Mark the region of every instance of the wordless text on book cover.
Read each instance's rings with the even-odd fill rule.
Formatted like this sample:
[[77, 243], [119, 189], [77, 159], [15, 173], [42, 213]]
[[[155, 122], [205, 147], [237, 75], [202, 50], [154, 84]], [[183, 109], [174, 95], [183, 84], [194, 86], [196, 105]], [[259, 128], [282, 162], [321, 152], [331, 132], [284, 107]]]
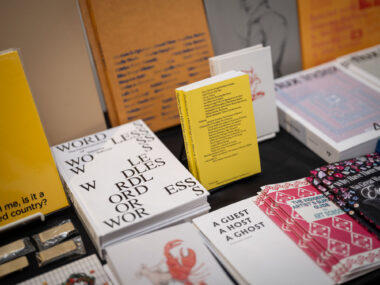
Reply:
[[67, 187], [68, 192], [73, 203], [100, 255], [104, 247], [119, 240], [129, 238], [200, 214], [209, 211], [207, 200], [208, 193], [199, 183], [174, 156], [145, 124], [141, 119], [98, 133], [51, 147], [59, 170]]
[[334, 63], [330, 62], [310, 69], [280, 78], [275, 80], [280, 125], [322, 158], [330, 163], [347, 159], [372, 152], [375, 148], [377, 140], [380, 135], [380, 90], [367, 84], [364, 80], [347, 73]]
[[9, 227], [11, 223], [38, 213], [45, 215], [68, 206], [68, 202], [57, 171], [31, 92], [26, 78], [18, 51], [12, 49], [0, 52], [0, 104], [1, 108], [0, 119], [0, 208], [0, 229], [4, 226]]
[[251, 95], [256, 125], [257, 138], [259, 142], [268, 139], [273, 138], [279, 130], [278, 120], [275, 99], [275, 94], [270, 47], [263, 47], [260, 45], [247, 48], [216, 56], [209, 59], [210, 71], [212, 76], [232, 70], [238, 70], [248, 74], [251, 88]]
[[107, 248], [105, 253], [108, 266], [121, 285], [128, 284], [145, 285], [152, 284], [192, 284], [196, 285], [209, 284], [222, 284], [228, 285], [233, 284], [227, 275], [206, 247], [198, 230], [191, 223], [183, 223], [178, 225], [156, 231], [134, 239], [118, 243]]
[[256, 196], [235, 203], [197, 218], [192, 221], [200, 230], [210, 248], [239, 284], [260, 284], [264, 285], [277, 284], [301, 285], [306, 284], [320, 285], [325, 284], [333, 284], [332, 280], [289, 238], [261, 210], [255, 203]]
[[251, 95], [248, 75], [239, 71], [231, 71], [191, 84], [176, 89], [178, 104], [181, 115], [181, 121], [189, 167], [194, 176], [209, 190], [252, 175], [261, 171], [255, 123], [251, 99]]
[[202, 0], [138, 0], [113, 0], [109, 1], [95, 0], [79, 0], [85, 26], [105, 99], [110, 120], [113, 126], [138, 119], [142, 119], [155, 131], [178, 124], [179, 120], [174, 91], [176, 87], [200, 80], [209, 76], [207, 58], [213, 55], [212, 47]]
[[303, 68], [309, 68], [337, 58], [339, 56], [372, 46], [380, 43], [380, 20], [379, 22], [380, 6], [377, 0], [338, 0], [330, 1], [298, 0], [299, 20]]

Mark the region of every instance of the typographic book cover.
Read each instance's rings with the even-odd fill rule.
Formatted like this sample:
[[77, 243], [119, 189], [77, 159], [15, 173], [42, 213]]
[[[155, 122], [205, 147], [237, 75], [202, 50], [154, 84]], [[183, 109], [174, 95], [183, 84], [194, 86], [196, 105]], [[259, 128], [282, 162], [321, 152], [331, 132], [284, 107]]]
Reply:
[[176, 87], [203, 79], [209, 76], [208, 63], [208, 57], [213, 56], [212, 46], [202, 0], [187, 1], [183, 0], [164, 0], [160, 1], [150, 0], [130, 1], [120, 0], [105, 1], [99, 0], [80, 0], [79, 2], [101, 85], [112, 126], [142, 118], [153, 131], [179, 124], [179, 119], [174, 90]]
[[302, 63], [304, 69], [332, 60], [339, 56], [378, 44], [380, 43], [380, 22], [377, 20], [380, 12], [380, 6], [377, 1], [352, 0], [319, 1], [305, 0], [298, 0], [299, 20], [302, 54]]
[[37, 213], [41, 213], [45, 215], [68, 206], [68, 202], [47, 141], [23, 68], [20, 56], [17, 50], [12, 49], [0, 52], [0, 104], [1, 108], [0, 119], [0, 186], [0, 226], [4, 226]]
[[269, 199], [273, 201], [278, 209], [283, 211], [288, 216], [288, 220], [303, 230], [305, 234], [303, 238], [313, 239], [320, 248], [327, 252], [328, 262], [335, 262], [331, 268], [330, 276], [336, 281], [340, 281], [346, 275], [361, 269], [365, 272], [367, 268], [376, 269], [380, 261], [380, 242], [377, 238], [328, 199], [305, 179], [264, 186], [261, 189], [261, 200]]
[[274, 137], [275, 133], [279, 131], [277, 112], [275, 100], [275, 96], [271, 52], [270, 53], [271, 47], [264, 47], [258, 45], [213, 57], [209, 59], [210, 70], [212, 76], [232, 70], [236, 70], [241, 71], [249, 75], [249, 80], [251, 88], [251, 95], [256, 125], [256, 129], [258, 140], [259, 141]]
[[175, 222], [193, 213], [194, 208], [200, 207], [203, 212], [209, 208], [207, 201], [208, 192], [186, 169], [147, 126], [143, 121], [139, 120], [98, 133], [51, 147], [59, 170], [67, 186], [74, 205], [82, 218], [99, 252], [107, 245], [118, 239], [129, 237], [144, 230], [148, 230], [158, 224]]
[[91, 284], [108, 285], [112, 285], [112, 284], [106, 273], [103, 268], [99, 260], [95, 254], [89, 256], [70, 263], [61, 267], [20, 283], [20, 285], [51, 285], [62, 284], [66, 285], [73, 284]]
[[[235, 203], [197, 218], [192, 221], [199, 229], [222, 263], [240, 284], [332, 284], [332, 280], [285, 234], [271, 220], [255, 203], [255, 196]], [[267, 274], [274, 271], [277, 274]]]
[[234, 181], [260, 172], [261, 170], [254, 115], [251, 100], [251, 95], [248, 75], [241, 72], [231, 71], [199, 82], [176, 89], [183, 95], [177, 97], [179, 101], [179, 107], [186, 110], [185, 119], [187, 123], [182, 125], [186, 146], [191, 151], [187, 153], [194, 155], [188, 160], [195, 165], [197, 178], [208, 190], [221, 186]]
[[[121, 284], [192, 284], [196, 285], [207, 284], [233, 284], [207, 248], [197, 230], [191, 223], [184, 223], [161, 230], [124, 242], [118, 243], [107, 248], [106, 251], [106, 257], [108, 265]], [[128, 263], [128, 270], [124, 267]]]
[[275, 80], [275, 86], [277, 94], [277, 105], [279, 109], [280, 126], [282, 126], [324, 159], [329, 162], [333, 162], [372, 152], [380, 132], [378, 126], [380, 118], [380, 92], [364, 83], [364, 82], [349, 75], [343, 71], [335, 63], [329, 63]]
[[[380, 238], [380, 222], [379, 218], [380, 208], [380, 155], [377, 153], [372, 153], [364, 156], [320, 167], [311, 171], [312, 178], [310, 178], [310, 182], [319, 190], [323, 193], [331, 200], [335, 201], [343, 210], [358, 220], [372, 232]], [[363, 217], [367, 222], [363, 221]]]

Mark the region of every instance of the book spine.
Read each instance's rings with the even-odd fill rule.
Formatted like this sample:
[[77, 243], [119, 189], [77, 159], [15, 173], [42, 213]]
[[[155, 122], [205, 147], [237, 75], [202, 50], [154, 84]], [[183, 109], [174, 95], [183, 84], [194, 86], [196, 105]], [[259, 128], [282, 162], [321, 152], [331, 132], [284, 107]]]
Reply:
[[191, 141], [190, 138], [189, 128], [188, 123], [189, 123], [187, 115], [187, 107], [185, 106], [185, 102], [184, 95], [182, 91], [176, 90], [176, 96], [178, 107], [183, 137], [185, 148], [188, 164], [189, 171], [191, 172], [196, 179], [200, 179], [198, 177], [198, 173], [194, 163], [193, 154], [193, 146]]
[[211, 58], [209, 58], [209, 64], [210, 72], [211, 76], [215, 76], [216, 75], [215, 72], [215, 61]]

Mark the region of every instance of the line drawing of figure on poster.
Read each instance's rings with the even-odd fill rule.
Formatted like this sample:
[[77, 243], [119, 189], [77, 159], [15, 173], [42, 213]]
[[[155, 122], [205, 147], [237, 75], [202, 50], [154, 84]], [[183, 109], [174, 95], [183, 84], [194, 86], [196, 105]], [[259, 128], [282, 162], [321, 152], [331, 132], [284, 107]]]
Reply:
[[274, 78], [276, 78], [283, 75], [282, 68], [282, 63], [287, 42], [288, 22], [285, 16], [272, 8], [268, 0], [240, 0], [240, 6], [248, 16], [248, 18], [245, 36], [241, 36], [244, 46], [249, 47], [259, 43], [261, 43], [265, 46], [270, 46], [272, 54]]

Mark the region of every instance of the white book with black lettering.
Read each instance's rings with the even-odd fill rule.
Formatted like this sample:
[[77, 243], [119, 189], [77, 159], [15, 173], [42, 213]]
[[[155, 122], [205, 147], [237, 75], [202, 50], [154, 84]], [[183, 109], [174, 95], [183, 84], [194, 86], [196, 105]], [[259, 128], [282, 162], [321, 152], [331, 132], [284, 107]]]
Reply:
[[174, 223], [192, 218], [209, 210], [209, 205], [207, 201], [208, 192], [176, 158], [147, 126], [142, 120], [132, 122], [85, 137], [77, 139], [52, 147], [53, 154], [60, 173], [66, 185], [67, 191], [80, 217], [100, 255], [105, 247], [122, 239], [128, 239]]
[[197, 229], [191, 223], [184, 223], [160, 230], [130, 240], [119, 242], [104, 249], [108, 267], [117, 280], [120, 285], [129, 284], [139, 285], [150, 284], [215, 284], [232, 285], [233, 283], [205, 245]]
[[201, 232], [210, 248], [239, 284], [287, 284], [291, 285], [302, 284], [333, 284], [332, 280], [298, 246], [254, 203], [255, 196], [230, 205], [194, 219], [193, 223]]

